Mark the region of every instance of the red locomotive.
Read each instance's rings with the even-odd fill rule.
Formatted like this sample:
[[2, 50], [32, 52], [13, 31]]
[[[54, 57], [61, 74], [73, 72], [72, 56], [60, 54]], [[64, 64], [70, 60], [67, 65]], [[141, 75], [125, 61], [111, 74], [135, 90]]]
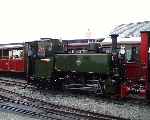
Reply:
[[[126, 62], [125, 65], [125, 81], [122, 83], [121, 88], [121, 97], [133, 96], [138, 97], [149, 97], [150, 91], [150, 54], [150, 32], [146, 31], [142, 31], [144, 32], [141, 32], [141, 39], [140, 48], [138, 56], [136, 56], [136, 60], [135, 58], [132, 62]], [[135, 53], [135, 49], [136, 48], [132, 49], [132, 53], [134, 54]]]

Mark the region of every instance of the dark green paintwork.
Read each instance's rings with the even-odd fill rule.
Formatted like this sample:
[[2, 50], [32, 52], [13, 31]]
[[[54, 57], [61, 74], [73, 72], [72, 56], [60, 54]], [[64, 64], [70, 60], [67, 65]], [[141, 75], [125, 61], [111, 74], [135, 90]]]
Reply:
[[107, 54], [57, 54], [56, 57], [56, 69], [63, 71], [69, 71], [86, 72], [93, 72], [106, 74], [110, 74], [112, 66], [111, 57], [111, 55]]
[[[39, 59], [35, 60], [35, 75], [37, 76], [41, 76], [46, 77], [50, 76], [52, 71], [53, 71], [53, 58], [51, 57], [47, 59]], [[51, 61], [46, 61], [49, 60]]]

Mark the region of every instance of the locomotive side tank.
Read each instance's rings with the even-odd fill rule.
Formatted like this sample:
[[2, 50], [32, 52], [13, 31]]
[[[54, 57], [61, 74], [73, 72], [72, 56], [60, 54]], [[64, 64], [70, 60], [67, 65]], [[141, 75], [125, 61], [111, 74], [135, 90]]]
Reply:
[[56, 54], [55, 58], [56, 62], [55, 63], [56, 79], [60, 81], [60, 79], [61, 79], [63, 87], [68, 90], [68, 89], [74, 91], [72, 90], [77, 90], [90, 92], [98, 94], [110, 93], [109, 94], [114, 92], [114, 90], [112, 86], [111, 76], [112, 74], [112, 58], [111, 54], [102, 54], [98, 53], [90, 54], [92, 53], [88, 54]]
[[74, 72], [84, 72], [91, 73], [89, 72], [94, 73], [99, 73], [108, 75], [111, 74], [112, 68], [112, 62], [111, 58], [112, 60], [111, 54], [56, 54], [56, 60], [55, 67], [56, 65], [56, 70], [60, 71], [69, 72], [67, 71]]

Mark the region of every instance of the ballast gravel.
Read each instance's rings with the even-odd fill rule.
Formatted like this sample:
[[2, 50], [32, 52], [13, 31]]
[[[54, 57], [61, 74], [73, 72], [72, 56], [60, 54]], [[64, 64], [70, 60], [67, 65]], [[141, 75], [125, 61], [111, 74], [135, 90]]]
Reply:
[[149, 120], [150, 118], [150, 105], [143, 105], [131, 103], [121, 102], [120, 101], [108, 100], [99, 98], [89, 97], [85, 95], [73, 94], [69, 93], [55, 92], [42, 92], [38, 90], [32, 89], [27, 88], [23, 89], [17, 86], [1, 86], [0, 84], [0, 87], [13, 91], [26, 96], [34, 98], [43, 100], [47, 102], [54, 103], [54, 104], [67, 106], [79, 109], [86, 110], [94, 112], [99, 113], [116, 116], [127, 118], [134, 120]]
[[27, 117], [27, 116], [15, 114], [16, 113], [5, 112], [0, 110], [0, 120], [39, 120], [41, 119]]

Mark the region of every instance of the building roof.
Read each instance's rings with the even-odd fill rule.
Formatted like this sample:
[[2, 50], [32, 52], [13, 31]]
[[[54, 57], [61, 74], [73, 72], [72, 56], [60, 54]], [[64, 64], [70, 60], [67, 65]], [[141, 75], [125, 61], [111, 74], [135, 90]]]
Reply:
[[142, 22], [138, 22], [134, 23], [124, 24], [119, 25], [113, 29], [110, 33], [111, 34], [119, 34], [120, 37], [140, 37], [140, 32], [143, 31], [150, 31], [150, 21], [144, 21]]

